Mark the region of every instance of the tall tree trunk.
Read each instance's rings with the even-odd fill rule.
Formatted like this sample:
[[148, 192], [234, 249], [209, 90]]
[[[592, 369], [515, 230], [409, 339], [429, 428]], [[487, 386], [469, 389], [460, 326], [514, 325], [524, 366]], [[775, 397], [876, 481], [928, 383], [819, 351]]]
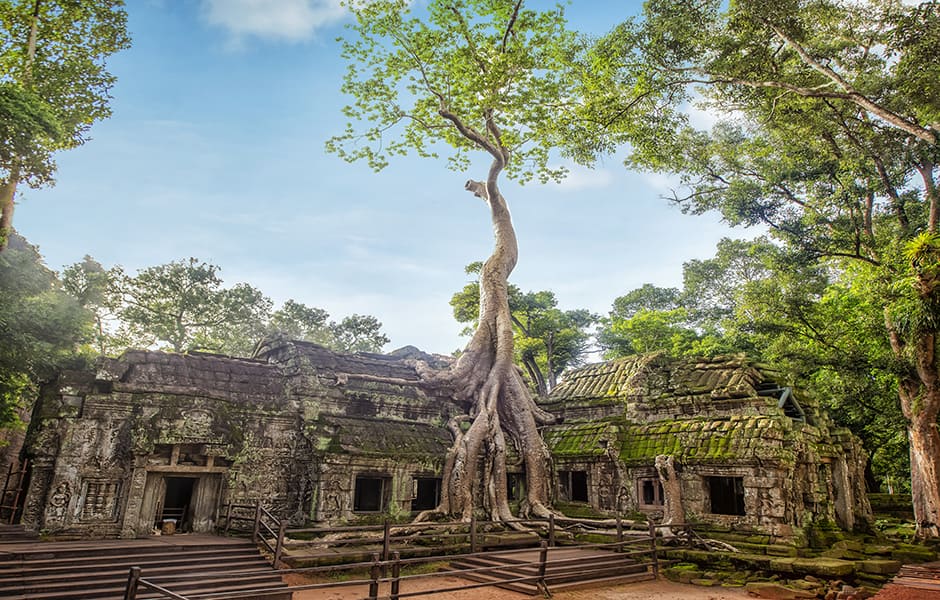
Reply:
[[913, 353], [914, 369], [899, 381], [899, 394], [902, 412], [906, 420], [910, 447], [912, 503], [918, 539], [940, 538], [940, 434], [938, 430], [937, 419], [940, 408], [940, 379], [936, 362], [935, 337], [932, 333], [921, 333], [908, 344], [902, 339], [890, 319], [886, 318], [890, 342], [896, 356], [903, 360], [908, 353]]
[[12, 223], [14, 208], [14, 201], [15, 193], [18, 182], [18, 170], [14, 166], [8, 178], [0, 187], [0, 252], [4, 251], [8, 245], [10, 236], [12, 233]]
[[[15, 193], [20, 179], [20, 164], [15, 156], [8, 178], [0, 187], [0, 252], [6, 250], [12, 230], [12, 222], [13, 218]], [[35, 57], [38, 32], [38, 24], [42, 0], [34, 0], [29, 37], [27, 43], [25, 74], [25, 87], [31, 87], [32, 81], [32, 67]]]
[[[526, 494], [519, 511], [523, 514], [545, 516], [549, 513], [551, 458], [537, 428], [538, 424], [552, 422], [552, 417], [536, 405], [513, 359], [513, 330], [508, 300], [508, 278], [516, 263], [518, 254], [516, 238], [507, 205], [497, 186], [497, 179], [505, 163], [498, 158], [493, 161], [486, 183], [469, 181], [465, 188], [485, 201], [490, 209], [495, 237], [493, 253], [485, 263], [480, 274], [480, 308], [479, 325], [464, 352], [448, 373], [427, 383], [432, 385], [446, 382], [454, 391], [454, 399], [467, 408], [467, 415], [452, 421], [450, 427], [456, 437], [445, 462], [441, 502], [436, 511], [469, 520], [477, 508], [494, 520], [506, 521], [513, 518], [509, 505], [506, 462], [507, 438], [523, 460], [526, 479]], [[465, 432], [461, 425], [467, 421], [471, 423]]]
[[[921, 538], [940, 538], [940, 488], [938, 484], [940, 473], [940, 434], [937, 427], [936, 410], [921, 411], [909, 417], [908, 429], [910, 446], [912, 500], [917, 530], [917, 536]], [[938, 398], [928, 402], [936, 406]], [[928, 417], [931, 412], [933, 417]]]

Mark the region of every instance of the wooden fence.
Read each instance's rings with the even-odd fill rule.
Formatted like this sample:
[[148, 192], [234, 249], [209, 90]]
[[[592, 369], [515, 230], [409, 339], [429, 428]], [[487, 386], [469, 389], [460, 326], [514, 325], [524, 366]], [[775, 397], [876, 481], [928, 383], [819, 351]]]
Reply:
[[[648, 564], [654, 577], [658, 574], [657, 530], [653, 523], [639, 523], [620, 519], [600, 521], [581, 519], [520, 519], [513, 522], [542, 530], [545, 538], [532, 545], [539, 548], [537, 561], [513, 564], [515, 568], [536, 567], [536, 575], [420, 590], [401, 590], [416, 580], [445, 577], [463, 577], [506, 570], [505, 565], [402, 575], [402, 569], [463, 558], [502, 556], [518, 550], [483, 551], [489, 531], [495, 524], [487, 521], [393, 524], [387, 521], [377, 526], [290, 529], [259, 505], [234, 505], [227, 508], [222, 530], [228, 532], [239, 529], [246, 532], [248, 527], [233, 527], [234, 523], [250, 524], [254, 540], [270, 552], [277, 567], [281, 562], [285, 539], [292, 535], [361, 534], [343, 539], [330, 538], [329, 544], [351, 546], [380, 545], [381, 550], [371, 552], [371, 560], [342, 563], [361, 554], [362, 550], [332, 555], [341, 564], [278, 570], [281, 574], [294, 573], [317, 575], [351, 572], [369, 573], [368, 577], [276, 588], [198, 596], [200, 600], [242, 600], [286, 597], [295, 591], [338, 588], [348, 586], [368, 586], [367, 600], [386, 599], [390, 600], [512, 583], [533, 583], [545, 590], [545, 575], [548, 565], [574, 564], [581, 559], [551, 559], [554, 552], [571, 548], [611, 550]], [[144, 578], [140, 568], [132, 567], [129, 574], [125, 600], [136, 600], [139, 589], [156, 591], [164, 597], [176, 600], [191, 600]], [[448, 544], [434, 545], [439, 554], [403, 558], [403, 552], [416, 549], [413, 544], [402, 544], [421, 538], [421, 532], [430, 532], [436, 541], [451, 540]], [[562, 545], [559, 539], [570, 527], [603, 531], [614, 539], [608, 543], [577, 543], [566, 535]], [[233, 572], [232, 577], [260, 573], [254, 570]], [[238, 516], [237, 511], [254, 510], [254, 517]], [[389, 594], [378, 596], [381, 584], [388, 584]], [[173, 580], [172, 576], [160, 577], [163, 584]]]

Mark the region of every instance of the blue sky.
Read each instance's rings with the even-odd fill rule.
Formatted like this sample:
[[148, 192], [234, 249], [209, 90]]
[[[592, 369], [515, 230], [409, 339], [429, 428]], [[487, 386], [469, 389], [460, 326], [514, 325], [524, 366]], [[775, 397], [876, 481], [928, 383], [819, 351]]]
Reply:
[[[258, 287], [278, 304], [290, 298], [326, 309], [337, 319], [354, 312], [378, 316], [392, 341], [387, 350], [411, 343], [431, 352], [449, 353], [464, 345], [447, 301], [467, 280], [462, 267], [489, 255], [492, 239], [486, 207], [463, 190], [465, 180], [485, 177], [485, 172], [449, 172], [442, 161], [405, 157], [378, 174], [325, 153], [324, 142], [343, 128], [341, 80], [344, 69], [335, 38], [343, 33], [344, 15], [332, 0], [134, 0], [127, 6], [133, 46], [109, 61], [118, 82], [112, 92], [113, 118], [96, 125], [86, 146], [58, 155], [57, 185], [44, 190], [22, 189], [14, 221], [19, 232], [39, 247], [49, 266], [57, 270], [90, 254], [107, 267], [121, 264], [127, 272], [191, 256], [217, 264], [227, 285], [243, 281]], [[552, 289], [564, 308], [586, 308], [606, 314], [614, 298], [642, 284], [680, 285], [682, 262], [711, 256], [720, 237], [746, 235], [726, 229], [715, 216], [686, 216], [661, 197], [670, 187], [665, 177], [626, 171], [621, 156], [612, 156], [591, 170], [577, 168], [563, 185], [502, 183], [519, 236], [520, 262], [511, 280], [525, 290]], [[572, 26], [595, 33], [638, 11], [638, 3], [576, 0], [567, 10]], [[710, 116], [696, 112], [695, 118], [704, 125]]]

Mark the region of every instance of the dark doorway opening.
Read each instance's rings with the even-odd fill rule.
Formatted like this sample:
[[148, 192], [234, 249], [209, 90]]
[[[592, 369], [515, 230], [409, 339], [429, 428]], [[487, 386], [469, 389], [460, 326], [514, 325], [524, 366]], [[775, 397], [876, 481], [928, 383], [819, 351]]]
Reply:
[[197, 479], [189, 477], [165, 477], [166, 490], [161, 509], [157, 517], [156, 526], [161, 526], [165, 520], [175, 520], [175, 530], [184, 531], [189, 527], [189, 510], [192, 503], [193, 493]]
[[729, 515], [745, 515], [743, 477], [707, 477], [711, 507], [711, 513]]
[[559, 475], [562, 499], [566, 501], [577, 502], [589, 502], [588, 494], [587, 475], [587, 471], [560, 471]]
[[441, 478], [416, 478], [415, 483], [414, 498], [411, 504], [412, 511], [430, 510], [436, 508], [440, 502]]
[[356, 477], [354, 495], [354, 506], [353, 510], [356, 512], [380, 512], [386, 510], [390, 494], [390, 479], [383, 477], [360, 477]]

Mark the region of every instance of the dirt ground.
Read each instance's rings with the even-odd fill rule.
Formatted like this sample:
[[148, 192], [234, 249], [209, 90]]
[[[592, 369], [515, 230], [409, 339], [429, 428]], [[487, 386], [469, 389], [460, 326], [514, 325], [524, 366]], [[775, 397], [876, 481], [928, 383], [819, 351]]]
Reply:
[[900, 585], [889, 584], [882, 589], [874, 598], [874, 600], [940, 600], [940, 591], [935, 591], [898, 586]]
[[[660, 580], [642, 582], [604, 588], [593, 588], [560, 592], [553, 595], [554, 600], [739, 600], [745, 598], [753, 598], [742, 589], [726, 588], [708, 588]], [[479, 588], [417, 597], [432, 600], [531, 600], [532, 596], [492, 587]], [[367, 597], [368, 590], [365, 584], [326, 590], [311, 590], [294, 592], [293, 600], [361, 600]], [[468, 584], [467, 580], [446, 576], [414, 580], [402, 585], [401, 592], [444, 588]], [[309, 579], [293, 575], [285, 575], [285, 581], [292, 586], [310, 583]], [[388, 589], [380, 589], [380, 596], [388, 594]]]

